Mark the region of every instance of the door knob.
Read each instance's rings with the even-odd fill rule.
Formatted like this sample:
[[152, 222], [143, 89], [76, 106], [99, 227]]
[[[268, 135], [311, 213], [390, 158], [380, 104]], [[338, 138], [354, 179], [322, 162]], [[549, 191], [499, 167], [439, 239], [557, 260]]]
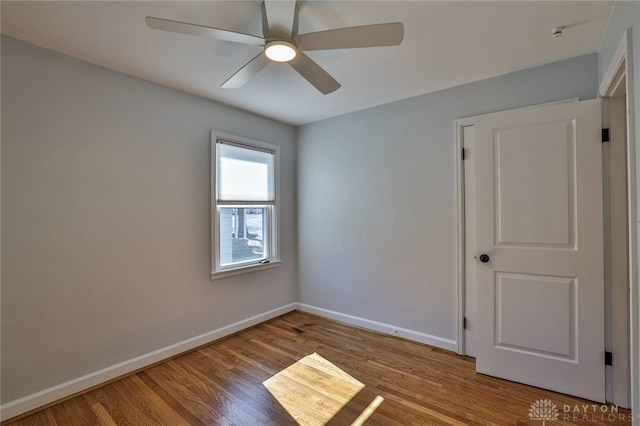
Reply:
[[481, 254], [479, 258], [479, 259], [482, 263], [486, 263], [489, 262], [490, 258], [489, 255], [485, 254]]

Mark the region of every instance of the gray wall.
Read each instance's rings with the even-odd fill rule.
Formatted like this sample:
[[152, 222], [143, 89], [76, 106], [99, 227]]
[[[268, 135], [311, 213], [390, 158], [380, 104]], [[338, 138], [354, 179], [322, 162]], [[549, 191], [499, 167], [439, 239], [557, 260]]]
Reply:
[[363, 318], [382, 322], [447, 339], [456, 338], [455, 159], [454, 121], [460, 118], [574, 97], [590, 99], [596, 96], [598, 77], [597, 54], [592, 54], [465, 85], [306, 125], [298, 129], [299, 271], [300, 299], [302, 303]]
[[[612, 11], [606, 33], [603, 39], [599, 53], [599, 62], [600, 80], [607, 71], [617, 50], [619, 44], [626, 29], [631, 28], [633, 37], [633, 58], [635, 89], [632, 95], [628, 91], [627, 96], [633, 96], [635, 104], [635, 137], [637, 185], [637, 189], [640, 189], [640, 1], [617, 1]], [[634, 349], [632, 356], [632, 410], [638, 415], [634, 420], [634, 425], [640, 425], [640, 321], [637, 313], [640, 308], [640, 293], [636, 289], [636, 298], [631, 302], [635, 304], [636, 313], [632, 320], [632, 342]], [[640, 206], [636, 206], [637, 212], [640, 219]], [[640, 193], [637, 200], [640, 204]]]
[[[296, 301], [296, 247], [295, 128], [162, 87], [11, 39], [2, 37], [2, 403], [7, 402], [131, 358]], [[281, 145], [282, 267], [212, 282], [209, 277], [210, 269], [210, 133], [212, 129]]]

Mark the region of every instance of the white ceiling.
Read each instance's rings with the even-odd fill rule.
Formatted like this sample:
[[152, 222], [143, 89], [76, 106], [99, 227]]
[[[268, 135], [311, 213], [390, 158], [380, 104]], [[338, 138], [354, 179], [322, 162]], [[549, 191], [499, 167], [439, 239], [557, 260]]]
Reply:
[[[406, 27], [402, 46], [307, 52], [312, 58], [342, 84], [342, 88], [330, 95], [322, 95], [286, 64], [270, 64], [239, 89], [222, 89], [218, 86], [260, 51], [258, 47], [152, 30], [144, 24], [147, 15], [261, 35], [261, 1], [69, 1], [1, 1], [2, 33], [47, 48], [153, 82], [241, 108], [291, 124], [298, 125], [554, 61], [597, 51], [606, 26], [612, 5], [611, 1], [316, 1], [300, 1], [299, 32], [304, 33], [351, 26], [400, 21]], [[551, 37], [551, 29], [560, 25], [567, 27], [561, 38]]]

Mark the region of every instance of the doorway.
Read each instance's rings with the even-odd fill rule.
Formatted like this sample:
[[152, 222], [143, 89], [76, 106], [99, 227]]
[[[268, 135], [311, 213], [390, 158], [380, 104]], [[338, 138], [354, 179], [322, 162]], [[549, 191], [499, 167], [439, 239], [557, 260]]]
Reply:
[[[596, 327], [606, 327], [603, 349], [616, 355], [614, 364], [605, 368], [595, 360], [590, 363], [590, 369], [603, 368], [602, 389], [589, 399], [603, 401], [606, 391], [606, 400], [624, 407], [629, 407], [629, 312], [628, 308], [629, 270], [629, 242], [628, 209], [627, 137], [624, 117], [626, 109], [625, 97], [621, 94], [624, 80], [620, 79], [615, 98], [605, 102], [603, 122], [610, 123], [610, 141], [602, 147], [602, 176], [598, 179], [603, 186], [604, 221], [595, 217], [595, 223], [604, 223], [604, 227], [595, 237], [604, 242], [605, 300], [598, 302], [605, 305], [604, 309], [605, 323], [598, 325], [596, 321], [591, 324]], [[457, 121], [457, 134], [458, 146], [462, 153], [458, 165], [458, 203], [463, 214], [458, 217], [460, 262], [459, 267], [459, 299], [460, 321], [458, 345], [459, 354], [475, 357], [478, 322], [476, 306], [478, 298], [476, 276], [482, 270], [478, 266], [476, 218], [476, 189], [475, 130], [476, 118]], [[541, 279], [531, 279], [531, 275], [505, 274], [503, 270], [495, 275], [501, 275], [510, 285], [511, 291], [519, 285], [521, 293], [535, 298], [546, 285], [548, 291], [555, 292], [564, 285], [570, 292], [577, 291], [577, 282], [565, 281], [563, 273], [555, 273]], [[539, 351], [538, 355], [548, 358], [565, 358], [571, 362], [575, 354], [569, 342], [565, 351]], [[566, 320], [566, 342], [577, 341], [577, 335], [572, 336], [573, 319]], [[535, 355], [525, 346], [512, 345], [511, 349], [530, 355]], [[496, 282], [494, 288], [485, 287], [482, 293], [495, 292], [497, 301], [500, 283]], [[524, 328], [510, 337], [516, 341], [522, 339], [516, 335], [528, 331]], [[524, 375], [522, 382], [544, 387], [540, 382], [532, 383]], [[558, 318], [550, 320], [549, 329], [562, 317], [561, 313]], [[536, 291], [521, 286], [540, 285]], [[497, 317], [501, 310], [497, 308], [491, 315]], [[499, 329], [502, 325], [490, 324], [490, 328]], [[501, 372], [510, 361], [498, 366]], [[529, 243], [516, 244], [521, 250]], [[496, 340], [490, 346], [500, 347], [500, 343]], [[503, 377], [519, 381], [518, 377], [508, 376]], [[545, 381], [554, 382], [551, 374]], [[567, 311], [573, 309], [569, 299]], [[562, 313], [565, 307], [559, 306], [557, 311]], [[559, 297], [566, 293], [563, 289], [558, 293]], [[541, 370], [552, 368], [548, 363]], [[559, 339], [558, 343], [560, 348], [564, 342]], [[539, 340], [542, 348], [547, 344]], [[549, 228], [539, 228], [544, 233]], [[577, 371], [573, 376], [582, 374]]]

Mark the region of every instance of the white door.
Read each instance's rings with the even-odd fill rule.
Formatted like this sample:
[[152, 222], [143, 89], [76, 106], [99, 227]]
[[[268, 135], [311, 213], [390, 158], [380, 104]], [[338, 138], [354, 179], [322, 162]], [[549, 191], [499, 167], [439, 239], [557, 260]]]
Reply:
[[593, 100], [492, 114], [478, 118], [475, 123], [476, 209], [477, 334], [476, 349], [478, 372], [601, 402], [605, 400], [603, 248], [602, 159], [600, 116], [600, 101]]

